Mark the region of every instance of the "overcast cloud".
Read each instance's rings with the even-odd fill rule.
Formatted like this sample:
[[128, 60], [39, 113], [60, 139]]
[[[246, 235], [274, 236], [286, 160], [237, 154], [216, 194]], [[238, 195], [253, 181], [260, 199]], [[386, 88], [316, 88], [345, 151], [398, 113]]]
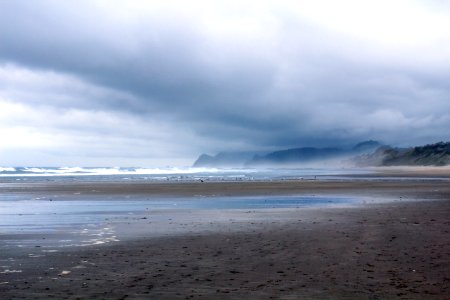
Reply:
[[450, 5], [443, 1], [215, 1], [41, 1], [0, 0], [0, 165], [101, 165], [142, 166], [188, 165], [202, 152], [213, 153], [224, 150], [272, 150], [303, 146], [348, 145], [362, 140], [373, 139], [400, 146], [450, 140]]

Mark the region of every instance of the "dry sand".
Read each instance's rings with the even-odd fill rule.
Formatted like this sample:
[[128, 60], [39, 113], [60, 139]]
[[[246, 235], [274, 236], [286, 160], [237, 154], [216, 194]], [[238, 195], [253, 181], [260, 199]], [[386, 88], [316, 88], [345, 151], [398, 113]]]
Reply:
[[38, 185], [27, 188], [11, 185], [1, 188], [16, 192], [53, 194], [80, 192], [101, 195], [111, 194], [120, 195], [136, 194], [157, 195], [195, 195], [300, 194], [304, 193], [358, 195], [397, 198], [394, 202], [351, 208], [299, 209], [267, 212], [268, 220], [241, 221], [238, 226], [222, 223], [218, 230], [163, 237], [135, 239], [104, 245], [70, 249], [33, 258], [25, 250], [0, 254], [3, 262], [20, 268], [22, 272], [0, 274], [0, 294], [3, 299], [244, 299], [450, 299], [450, 183], [445, 180], [349, 180], [324, 182], [319, 181], [223, 183], [152, 184], [86, 183], [67, 185]]

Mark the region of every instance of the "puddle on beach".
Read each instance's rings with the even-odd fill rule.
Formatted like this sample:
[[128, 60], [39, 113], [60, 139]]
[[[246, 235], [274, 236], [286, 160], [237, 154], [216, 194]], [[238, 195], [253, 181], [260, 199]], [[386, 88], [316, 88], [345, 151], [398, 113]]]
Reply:
[[[178, 219], [172, 221], [169, 217], [176, 211], [211, 211], [250, 210], [279, 209], [351, 206], [361, 204], [364, 200], [360, 198], [329, 196], [267, 196], [245, 197], [203, 197], [199, 196], [193, 198], [129, 199], [78, 199], [50, 201], [42, 199], [36, 200], [13, 200], [0, 201], [0, 249], [11, 248], [34, 248], [33, 255], [43, 255], [54, 252], [63, 247], [98, 245], [118, 241], [120, 237], [115, 230], [116, 224], [126, 222], [147, 221], [147, 230], [164, 230], [165, 225], [172, 226], [175, 230], [182, 225], [183, 220]], [[146, 219], [152, 214], [152, 220]], [[184, 220], [189, 223], [196, 220]], [[212, 219], [204, 221], [216, 221]]]

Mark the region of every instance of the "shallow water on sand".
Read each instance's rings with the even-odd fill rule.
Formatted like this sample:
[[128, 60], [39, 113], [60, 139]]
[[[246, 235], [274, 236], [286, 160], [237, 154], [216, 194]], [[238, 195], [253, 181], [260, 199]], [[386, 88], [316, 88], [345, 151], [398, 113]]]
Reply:
[[142, 199], [111, 199], [113, 200], [95, 198], [74, 200], [53, 200], [49, 199], [43, 200], [39, 199], [29, 200], [0, 200], [0, 233], [13, 233], [22, 232], [45, 231], [66, 226], [70, 227], [81, 225], [96, 224], [110, 218], [163, 210], [183, 209], [190, 210], [225, 209], [260, 209], [313, 207], [324, 206], [351, 205], [358, 202], [356, 198], [332, 196], [256, 196], [252, 197], [206, 197], [184, 198]]
[[[236, 210], [253, 210], [345, 206], [350, 206], [360, 204], [362, 199], [337, 196], [274, 196], [218, 197], [168, 198], [151, 198], [95, 197], [84, 197], [60, 200], [44, 199], [20, 200], [20, 197], [10, 197], [6, 199], [0, 200], [0, 248], [23, 247], [45, 247], [82, 246], [105, 243], [118, 240], [114, 229], [116, 224], [120, 223], [152, 218], [153, 226], [148, 226], [150, 231], [164, 232], [165, 226], [174, 222], [183, 223], [186, 215], [178, 212], [206, 212], [210, 211], [221, 212]], [[175, 224], [171, 230], [179, 230]]]

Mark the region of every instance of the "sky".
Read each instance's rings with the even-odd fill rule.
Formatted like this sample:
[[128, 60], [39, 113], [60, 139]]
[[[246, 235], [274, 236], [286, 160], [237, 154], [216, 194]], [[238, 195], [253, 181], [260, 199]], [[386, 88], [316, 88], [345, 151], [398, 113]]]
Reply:
[[0, 166], [188, 166], [202, 153], [214, 154], [220, 151], [267, 151], [307, 146], [344, 146], [370, 139], [397, 146], [416, 145], [450, 140], [450, 2], [434, 0], [363, 1], [355, 0], [327, 1], [130, 1], [92, 0], [86, 1], [0, 0]]

